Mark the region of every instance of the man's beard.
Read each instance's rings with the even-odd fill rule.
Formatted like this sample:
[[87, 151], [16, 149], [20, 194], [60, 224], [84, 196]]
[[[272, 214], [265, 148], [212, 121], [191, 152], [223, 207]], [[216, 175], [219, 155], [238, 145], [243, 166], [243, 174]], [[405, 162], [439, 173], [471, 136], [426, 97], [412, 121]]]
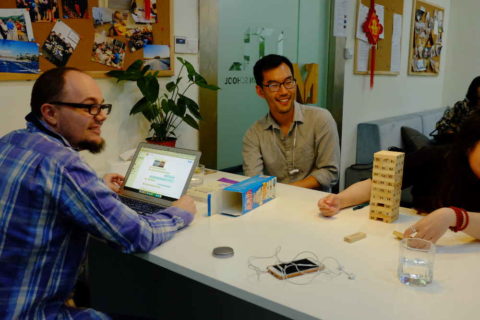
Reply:
[[105, 141], [103, 138], [100, 143], [95, 142], [91, 141], [80, 141], [77, 146], [79, 150], [87, 150], [93, 154], [96, 154], [102, 152], [105, 147]]

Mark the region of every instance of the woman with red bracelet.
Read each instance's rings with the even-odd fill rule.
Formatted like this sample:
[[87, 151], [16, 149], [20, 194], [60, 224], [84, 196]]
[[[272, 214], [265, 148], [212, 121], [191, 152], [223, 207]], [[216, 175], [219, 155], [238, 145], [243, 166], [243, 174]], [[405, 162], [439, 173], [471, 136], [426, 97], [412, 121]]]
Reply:
[[[463, 123], [454, 143], [450, 145], [432, 146], [426, 147], [405, 156], [402, 188], [412, 187], [413, 207], [423, 212], [431, 212], [426, 216], [404, 231], [404, 236], [413, 236], [435, 242], [450, 228], [454, 231], [462, 231], [480, 240], [480, 111], [475, 111]], [[319, 200], [318, 206], [323, 216], [334, 216], [340, 209], [369, 201], [370, 197], [371, 180], [369, 179], [354, 184], [338, 194], [333, 194]]]

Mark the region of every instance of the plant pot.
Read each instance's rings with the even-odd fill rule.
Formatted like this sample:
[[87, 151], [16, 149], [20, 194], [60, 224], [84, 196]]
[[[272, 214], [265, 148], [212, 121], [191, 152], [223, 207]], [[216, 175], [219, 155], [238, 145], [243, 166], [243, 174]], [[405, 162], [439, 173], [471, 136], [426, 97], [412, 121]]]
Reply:
[[155, 144], [160, 145], [171, 147], [175, 147], [177, 139], [175, 138], [169, 138], [166, 140], [156, 140], [152, 137], [148, 137], [150, 138], [146, 138], [147, 143]]

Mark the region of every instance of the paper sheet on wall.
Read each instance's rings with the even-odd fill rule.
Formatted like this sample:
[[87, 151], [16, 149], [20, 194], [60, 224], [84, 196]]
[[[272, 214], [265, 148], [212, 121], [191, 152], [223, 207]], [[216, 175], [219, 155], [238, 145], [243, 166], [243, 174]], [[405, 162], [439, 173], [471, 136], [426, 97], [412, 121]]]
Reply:
[[[366, 21], [368, 15], [369, 9], [370, 8], [362, 4], [360, 4], [359, 9], [357, 23], [356, 38], [364, 41], [368, 42], [368, 40], [365, 33], [362, 28], [363, 23]], [[375, 6], [376, 13], [379, 19], [380, 23], [384, 26], [384, 6], [377, 4]], [[380, 36], [381, 39], [384, 39], [384, 31]]]
[[347, 37], [346, 29], [347, 31], [347, 25], [349, 20], [348, 9], [350, 5], [351, 0], [335, 0], [334, 15], [334, 26], [333, 35], [336, 37]]
[[401, 52], [401, 45], [402, 23], [402, 15], [398, 14], [394, 14], [393, 19], [392, 45], [391, 58], [391, 65], [390, 72], [400, 72]]
[[368, 70], [368, 64], [370, 48], [370, 44], [369, 43], [365, 41], [359, 40], [358, 42], [357, 51], [358, 49], [357, 56], [357, 63], [356, 61], [357, 67], [357, 72], [367, 72]]

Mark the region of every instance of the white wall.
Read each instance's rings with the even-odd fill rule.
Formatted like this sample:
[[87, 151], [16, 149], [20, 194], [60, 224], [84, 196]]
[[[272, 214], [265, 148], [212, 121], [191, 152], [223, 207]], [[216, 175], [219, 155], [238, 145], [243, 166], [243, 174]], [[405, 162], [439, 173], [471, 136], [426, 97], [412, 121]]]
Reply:
[[[97, 81], [101, 88], [106, 102], [113, 104], [113, 110], [103, 127], [102, 135], [108, 143], [105, 151], [98, 155], [92, 155], [87, 152], [82, 152], [87, 161], [100, 174], [105, 173], [110, 167], [109, 162], [119, 160], [118, 155], [122, 152], [135, 147], [139, 142], [144, 140], [148, 135], [148, 124], [141, 115], [129, 116], [129, 111], [133, 105], [141, 96], [134, 83], [122, 83], [118, 85], [112, 79], [98, 79]], [[0, 95], [2, 102], [0, 109], [0, 137], [13, 130], [25, 127], [24, 117], [30, 110], [29, 104], [31, 89], [34, 81], [9, 81], [0, 83]], [[198, 0], [174, 0], [174, 34], [198, 39]], [[177, 129], [178, 142], [176, 146], [194, 149], [198, 149], [198, 133], [188, 126], [182, 126]], [[180, 55], [188, 60], [198, 69], [198, 54]], [[188, 94], [193, 100], [198, 101], [198, 92], [197, 88], [192, 87]], [[180, 65], [176, 61], [175, 68], [176, 74], [180, 69]], [[169, 81], [169, 78], [161, 78], [161, 85]]]
[[480, 19], [477, 18], [480, 11], [480, 1], [476, 0], [464, 0], [460, 1], [452, 1], [450, 17], [449, 42], [447, 49], [447, 63], [445, 72], [448, 76], [445, 78], [444, 83], [443, 99], [445, 104], [452, 105], [457, 101], [465, 97], [469, 85], [472, 79], [480, 75], [480, 36], [478, 30], [480, 30]]
[[[399, 76], [375, 76], [375, 84], [373, 89], [369, 89], [369, 76], [353, 75], [353, 59], [345, 61], [344, 96], [341, 161], [341, 172], [344, 173], [346, 168], [355, 162], [357, 123], [403, 114], [437, 108], [445, 105], [442, 94], [444, 87], [444, 82], [446, 71], [445, 67], [449, 52], [447, 50], [441, 61], [441, 71], [439, 76], [433, 77], [411, 76], [407, 75], [412, 7], [412, 1], [404, 0], [404, 10], [401, 49], [401, 70]], [[444, 8], [446, 13], [444, 25], [446, 30], [445, 47], [449, 46], [450, 33], [449, 26], [450, 4], [451, 0], [437, 0], [436, 3]], [[354, 49], [354, 23], [351, 23], [346, 44], [347, 48]], [[356, 1], [351, 1], [351, 12], [356, 11]], [[341, 184], [342, 188], [344, 179], [342, 173]], [[473, 3], [476, 0], [469, 0]]]

